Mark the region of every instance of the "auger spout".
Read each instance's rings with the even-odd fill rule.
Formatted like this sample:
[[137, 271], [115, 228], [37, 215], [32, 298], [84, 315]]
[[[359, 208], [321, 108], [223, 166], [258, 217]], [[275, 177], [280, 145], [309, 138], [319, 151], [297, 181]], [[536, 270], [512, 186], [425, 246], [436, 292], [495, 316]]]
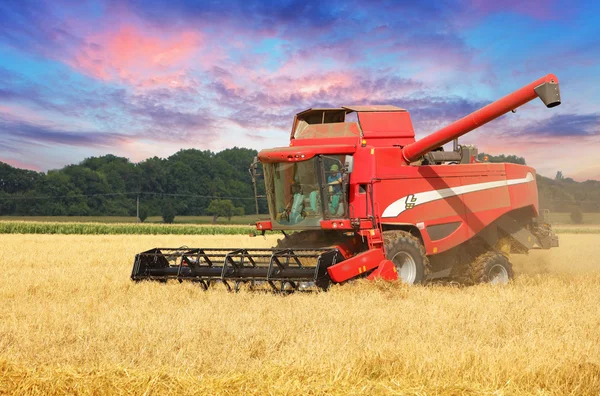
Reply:
[[537, 97], [541, 99], [548, 108], [555, 107], [561, 103], [558, 78], [553, 74], [549, 74], [545, 76], [466, 116], [439, 130], [413, 143], [409, 144], [402, 149], [402, 153], [404, 160], [408, 163], [415, 161], [426, 153], [451, 141], [495, 119], [500, 116], [521, 106]]

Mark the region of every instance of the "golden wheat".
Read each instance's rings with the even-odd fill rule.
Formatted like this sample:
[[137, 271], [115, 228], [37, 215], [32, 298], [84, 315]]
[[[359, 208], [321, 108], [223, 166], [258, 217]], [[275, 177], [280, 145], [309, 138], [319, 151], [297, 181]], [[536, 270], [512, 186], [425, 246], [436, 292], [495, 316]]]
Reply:
[[597, 394], [600, 389], [600, 289], [598, 235], [562, 235], [560, 248], [514, 259], [519, 274], [514, 282], [506, 287], [479, 286], [463, 288], [448, 286], [407, 287], [397, 283], [360, 282], [334, 287], [330, 292], [286, 296], [243, 292], [234, 295], [223, 290], [202, 291], [192, 284], [131, 283], [128, 278], [135, 253], [155, 246], [272, 247], [277, 237], [158, 235], [154, 236], [1, 235], [0, 260], [3, 265], [3, 284], [0, 290], [0, 393], [59, 394], [169, 393], [186, 394], [242, 393], [255, 394], [329, 394], [390, 393], [429, 394]]

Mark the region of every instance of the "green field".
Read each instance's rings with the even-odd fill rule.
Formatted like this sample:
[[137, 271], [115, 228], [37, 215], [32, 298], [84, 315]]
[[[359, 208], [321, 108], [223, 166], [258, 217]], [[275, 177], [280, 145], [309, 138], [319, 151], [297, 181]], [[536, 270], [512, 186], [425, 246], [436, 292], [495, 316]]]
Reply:
[[[40, 216], [0, 216], [0, 221], [20, 221], [43, 222], [58, 222], [81, 223], [137, 223], [137, 218], [133, 216]], [[268, 219], [268, 215], [247, 215], [243, 216], [235, 216], [230, 219], [218, 217], [217, 224], [230, 225], [252, 225], [258, 220]], [[212, 224], [213, 220], [212, 216], [176, 216], [174, 224]], [[144, 223], [155, 224], [163, 224], [162, 217], [158, 216], [149, 216]]]
[[[212, 224], [212, 216], [177, 216], [174, 224], [164, 224], [159, 216], [150, 217], [143, 223], [137, 223], [135, 217], [105, 216], [101, 217], [55, 216], [30, 217], [10, 216], [0, 216], [0, 234], [57, 234], [90, 235], [96, 234], [109, 235], [114, 234], [165, 235], [169, 234], [184, 235], [247, 235], [255, 230], [254, 223], [260, 219], [265, 219], [268, 215], [249, 215], [232, 217], [230, 221], [226, 218], [218, 218], [217, 224]], [[583, 224], [573, 224], [568, 213], [553, 213], [548, 216], [550, 223], [554, 225], [554, 232], [561, 234], [600, 234], [600, 213], [584, 213]]]
[[83, 223], [20, 221], [0, 221], [0, 234], [55, 234], [78, 235], [115, 235], [119, 234], [128, 235], [165, 235], [169, 234], [186, 235], [248, 235], [255, 231], [255, 227], [251, 226], [237, 225], [209, 225], [177, 224], [142, 224], [120, 223]]

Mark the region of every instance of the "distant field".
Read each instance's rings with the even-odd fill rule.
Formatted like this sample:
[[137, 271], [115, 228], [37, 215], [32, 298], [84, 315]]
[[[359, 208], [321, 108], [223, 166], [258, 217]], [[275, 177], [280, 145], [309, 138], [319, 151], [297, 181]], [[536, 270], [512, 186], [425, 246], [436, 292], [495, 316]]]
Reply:
[[437, 285], [408, 287], [396, 282], [356, 282], [334, 287], [330, 292], [284, 296], [267, 293], [228, 293], [222, 288], [205, 292], [191, 283], [131, 283], [129, 277], [135, 253], [157, 246], [267, 247], [276, 244], [276, 235], [259, 238], [240, 236], [137, 236], [4, 235], [0, 255], [5, 281], [0, 292], [0, 394], [190, 394], [305, 395], [310, 394], [597, 395], [600, 388], [600, 268], [596, 258], [600, 239], [599, 235], [565, 235], [559, 248], [515, 257], [516, 280], [505, 286], [480, 285], [472, 287]]
[[81, 223], [20, 221], [0, 221], [0, 234], [55, 234], [78, 235], [115, 235], [119, 234], [142, 235], [163, 235], [167, 234], [188, 235], [247, 235], [256, 230], [253, 226], [238, 225], [234, 224], [230, 225], [194, 224], [150, 224], [120, 223]]
[[[46, 222], [72, 222], [95, 223], [137, 223], [137, 217], [107, 216], [0, 216], [0, 221], [23, 221]], [[264, 220], [269, 218], [268, 214], [258, 215], [234, 216], [229, 220], [226, 218], [217, 218], [217, 224], [222, 224], [229, 225], [233, 224], [248, 225], [254, 224], [258, 220]], [[212, 224], [212, 216], [176, 216], [174, 224]], [[550, 213], [546, 217], [552, 225], [574, 225], [570, 217], [570, 213]], [[583, 225], [596, 225], [600, 226], [600, 213], [584, 213], [583, 218]], [[144, 223], [149, 223], [154, 224], [163, 222], [161, 216], [149, 216]]]
[[[117, 216], [0, 216], [0, 221], [22, 221], [45, 222], [71, 222], [94, 223], [137, 223], [137, 217]], [[267, 214], [259, 216], [253, 215], [247, 215], [245, 216], [235, 216], [231, 218], [231, 221], [226, 218], [219, 217], [216, 224], [241, 224], [245, 225], [254, 224], [257, 220], [269, 218]], [[212, 224], [213, 219], [212, 216], [176, 216], [174, 224]], [[162, 217], [158, 216], [150, 216], [145, 220], [144, 224], [149, 223], [163, 223]]]

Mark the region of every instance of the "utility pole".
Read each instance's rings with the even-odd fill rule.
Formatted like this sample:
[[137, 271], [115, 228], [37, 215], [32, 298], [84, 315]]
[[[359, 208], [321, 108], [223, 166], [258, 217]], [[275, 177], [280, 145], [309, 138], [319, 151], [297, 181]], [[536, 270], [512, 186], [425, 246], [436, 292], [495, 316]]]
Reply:
[[136, 215], [137, 217], [136, 222], [140, 223], [139, 210], [139, 193], [137, 194], [136, 211]]
[[256, 215], [260, 214], [259, 213], [258, 201], [257, 190], [256, 181], [254, 177], [253, 179], [253, 183], [254, 191], [255, 201]]

